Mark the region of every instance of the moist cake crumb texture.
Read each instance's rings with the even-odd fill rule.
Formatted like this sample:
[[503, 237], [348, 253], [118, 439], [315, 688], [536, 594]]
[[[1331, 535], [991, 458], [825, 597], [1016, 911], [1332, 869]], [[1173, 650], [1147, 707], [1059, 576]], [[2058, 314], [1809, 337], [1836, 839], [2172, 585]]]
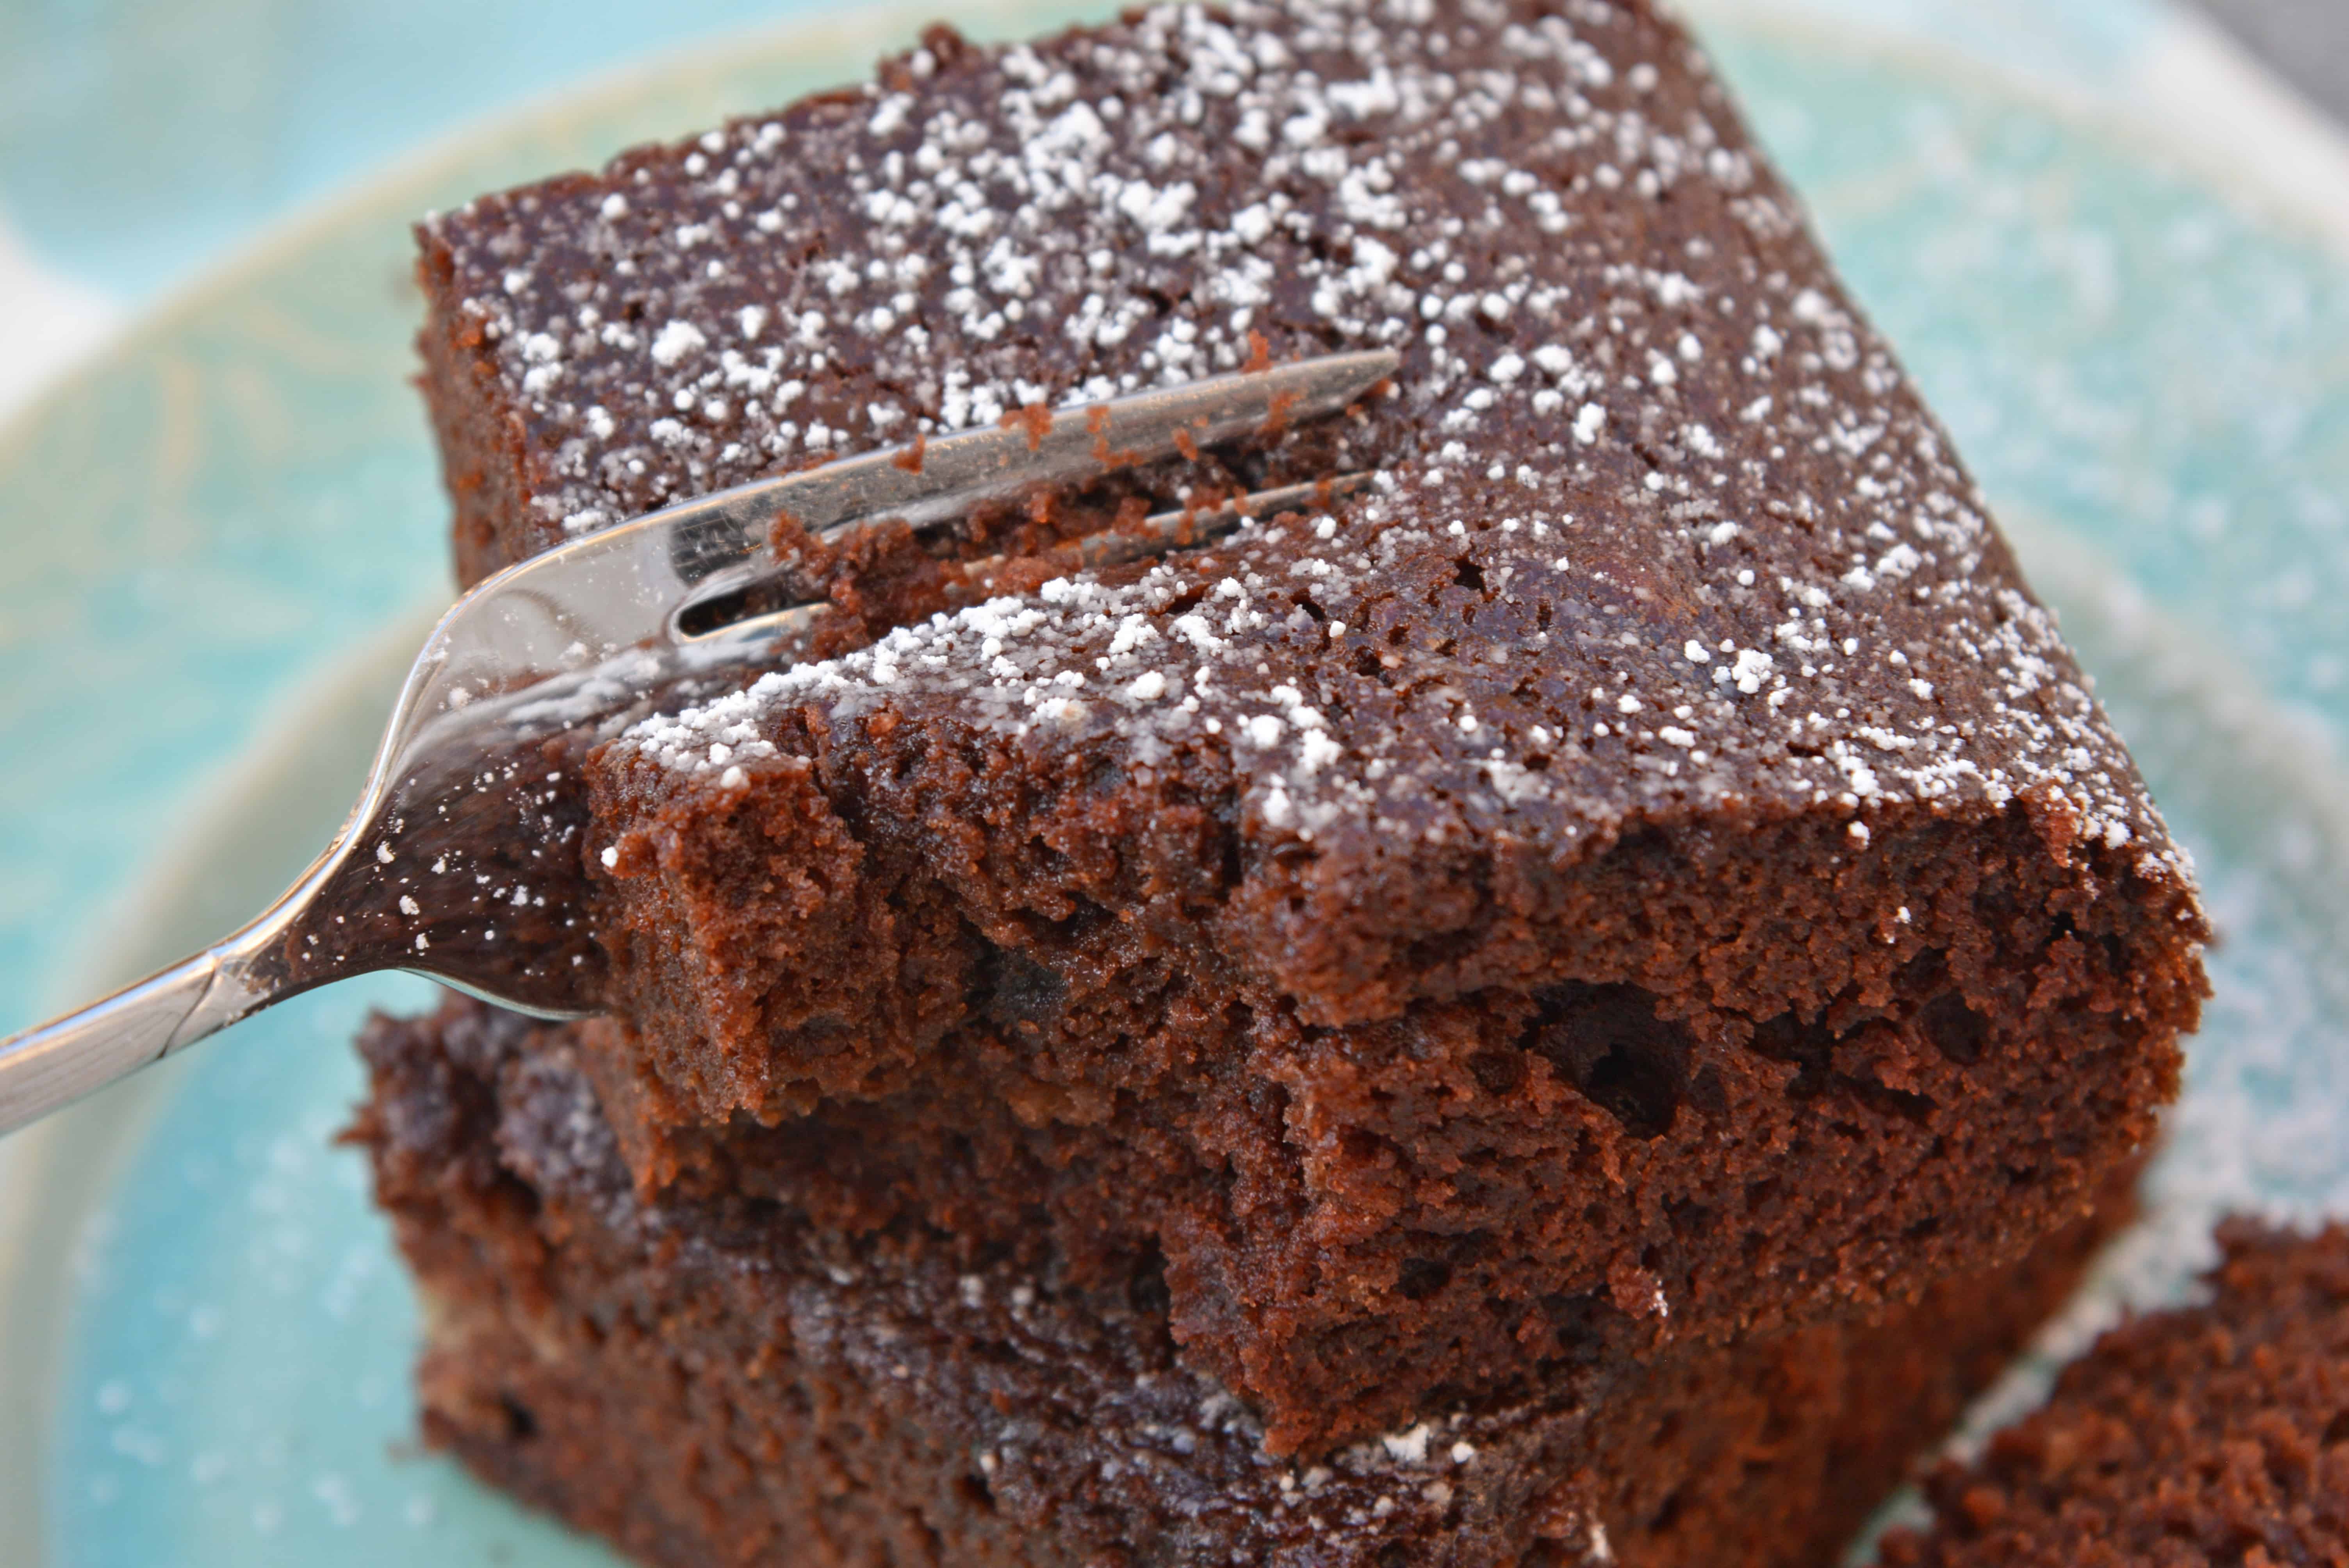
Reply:
[[[2191, 872], [1930, 413], [1852, 304], [1688, 36], [1644, 3], [1294, 4], [1165, 7], [1028, 46], [978, 49], [939, 29], [868, 84], [472, 204], [424, 225], [425, 360], [467, 577], [665, 503], [834, 456], [1331, 349], [1397, 350], [1393, 381], [1347, 413], [1151, 471], [1169, 500], [1364, 469], [1364, 490], [1151, 564], [1068, 575], [856, 633], [873, 639], [641, 722], [592, 757], [586, 849], [617, 1020], [582, 1031], [577, 1047], [643, 1192], [754, 1195], [853, 1234], [927, 1227], [974, 1258], [1041, 1252], [1086, 1284], [1152, 1271], [1186, 1362], [1247, 1401], [1276, 1452], [1311, 1455], [1403, 1429], [1446, 1402], [1523, 1399], [1622, 1359], [1887, 1309], [1948, 1274], [2018, 1260], [2149, 1139], [2203, 989]], [[983, 519], [939, 548], [972, 558], [998, 549]], [[1021, 514], [1049, 537], [1059, 497]]]
[[2220, 1563], [2261, 1568], [2349, 1563], [2349, 1231], [2337, 1224], [2303, 1235], [2238, 1220], [2220, 1230], [2223, 1260], [2209, 1279], [2207, 1303], [2141, 1317], [2112, 1331], [2061, 1376], [2046, 1408], [1994, 1437], [1976, 1465], [1942, 1464], [1927, 1481], [1940, 1523], [1931, 1533], [1902, 1532], [1885, 1542], [1887, 1568], [2195, 1568]]

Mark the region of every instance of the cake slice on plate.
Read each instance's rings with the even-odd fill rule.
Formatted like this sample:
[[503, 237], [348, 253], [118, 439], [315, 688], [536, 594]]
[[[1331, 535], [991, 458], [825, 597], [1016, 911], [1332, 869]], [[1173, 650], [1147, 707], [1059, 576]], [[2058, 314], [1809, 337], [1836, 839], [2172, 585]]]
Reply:
[[[1402, 353], [1392, 385], [1350, 414], [1137, 477], [1173, 495], [1363, 469], [1362, 491], [1151, 563], [1028, 583], [639, 725], [595, 756], [590, 839], [616, 1015], [576, 1045], [643, 1191], [750, 1191], [848, 1232], [920, 1224], [981, 1257], [1040, 1249], [1092, 1283], [1152, 1270], [1185, 1360], [1258, 1411], [1274, 1450], [1306, 1452], [1400, 1429], [1461, 1401], [1530, 1398], [1581, 1367], [1883, 1308], [1942, 1275], [2014, 1262], [2147, 1142], [2204, 989], [2191, 872], [1937, 424], [1852, 304], [1688, 36], [1644, 3], [1295, 4], [1164, 8], [1008, 50], [935, 33], [869, 84], [466, 206], [423, 227], [427, 377], [468, 576], [662, 503], [808, 462], [1212, 373], [1358, 346]], [[944, 552], [998, 549], [1003, 520], [977, 519]], [[1051, 533], [1061, 498], [1040, 497], [1020, 523]]]

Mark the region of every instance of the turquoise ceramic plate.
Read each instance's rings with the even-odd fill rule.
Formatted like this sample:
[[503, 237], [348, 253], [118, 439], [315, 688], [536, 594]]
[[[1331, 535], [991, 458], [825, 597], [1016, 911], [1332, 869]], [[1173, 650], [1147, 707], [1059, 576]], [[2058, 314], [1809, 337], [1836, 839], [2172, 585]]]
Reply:
[[[2217, 1206], [2349, 1210], [2349, 796], [2330, 742], [2349, 714], [2349, 268], [2322, 240], [2323, 213], [2240, 208], [2214, 183], [2025, 90], [1952, 63], [1737, 11], [1707, 30], [1763, 130], [1815, 205], [1846, 268], [1961, 438], [2202, 867], [2223, 931], [2214, 1001], [2156, 1191], [2158, 1217], [2107, 1266], [2097, 1304], [2168, 1288]], [[903, 12], [764, 36], [613, 83], [469, 137], [281, 238], [170, 311], [0, 437], [0, 1028], [176, 954], [249, 913], [321, 842], [347, 804], [398, 670], [445, 584], [433, 465], [408, 376], [405, 220], [429, 206], [855, 75], [918, 18]], [[422, 988], [391, 979], [311, 996], [0, 1147], [0, 1563], [59, 1564], [591, 1563], [608, 1560], [410, 1449], [413, 1306], [351, 1156], [330, 1144], [359, 1082], [347, 1040], [367, 1006], [418, 1003]], [[1019, 4], [977, 18], [982, 32], [1046, 26], [1060, 12]]]

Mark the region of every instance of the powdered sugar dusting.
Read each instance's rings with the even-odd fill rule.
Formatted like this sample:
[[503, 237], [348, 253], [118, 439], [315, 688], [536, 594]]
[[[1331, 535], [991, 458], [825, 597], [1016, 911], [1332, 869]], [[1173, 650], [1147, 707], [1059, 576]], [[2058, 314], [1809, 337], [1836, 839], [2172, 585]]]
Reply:
[[[574, 531], [802, 459], [1239, 367], [1260, 332], [1284, 355], [1386, 345], [1405, 356], [1393, 392], [1342, 445], [1381, 470], [1370, 492], [1309, 519], [1251, 526], [1206, 566], [1179, 558], [1128, 580], [1071, 579], [901, 630], [851, 656], [764, 676], [743, 694], [642, 725], [626, 743], [689, 773], [754, 766], [774, 706], [817, 703], [843, 724], [888, 706], [1050, 746], [1111, 747], [1144, 770], [1207, 747], [1227, 762], [1255, 835], [1311, 841], [1344, 820], [1435, 842], [1506, 820], [1570, 839], [1625, 791], [1651, 810], [1736, 799], [1867, 816], [1898, 806], [2041, 801], [2065, 841], [2126, 851], [2156, 881], [2189, 875], [2046, 615], [2014, 583], [1980, 499], [1883, 345], [1847, 305], [1713, 83], [1651, 16], [1588, 0], [1547, 17], [1494, 3], [1448, 9], [1298, 0], [1217, 14], [1171, 6], [1084, 38], [996, 53], [921, 50], [851, 103], [749, 123], [615, 167], [615, 187], [681, 185], [688, 210], [590, 191], [479, 205], [441, 223], [470, 276], [502, 280], [468, 294], [506, 378], [548, 431], [533, 507]], [[505, 288], [506, 260], [553, 245], [600, 260], [563, 285], [542, 262]]]

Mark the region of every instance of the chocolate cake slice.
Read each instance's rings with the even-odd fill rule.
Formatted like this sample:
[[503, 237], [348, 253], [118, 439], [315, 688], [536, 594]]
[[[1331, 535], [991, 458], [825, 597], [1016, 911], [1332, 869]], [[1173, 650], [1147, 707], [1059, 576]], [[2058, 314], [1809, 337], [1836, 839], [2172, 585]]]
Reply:
[[2085, 1358], [2064, 1370], [2047, 1407], [1995, 1438], [1977, 1464], [1943, 1463], [1928, 1481], [1941, 1522], [1932, 1534], [1899, 1533], [1885, 1543], [1888, 1568], [2183, 1568], [2222, 1563], [2264, 1568], [2349, 1562], [2349, 1231], [2337, 1223], [2304, 1235], [2238, 1220], [2220, 1231], [2225, 1259], [2210, 1277], [2207, 1304], [2139, 1318], [2106, 1334]]
[[491, 1480], [654, 1563], [1143, 1565], [1227, 1563], [1275, 1568], [1534, 1564], [1816, 1564], [1829, 1555], [2075, 1279], [2089, 1252], [2127, 1207], [2124, 1191], [2015, 1264], [1953, 1279], [1878, 1328], [1827, 1328], [1613, 1375], [1601, 1386], [1506, 1408], [1437, 1413], [1313, 1463], [1272, 1458], [1243, 1403], [1175, 1358], [1159, 1282], [1146, 1274], [1093, 1289], [1000, 1263], [959, 1267], [915, 1227], [851, 1247], [755, 1199], [641, 1201], [576, 1060], [572, 1034], [460, 1002], [429, 1020], [375, 1022], [362, 1040], [374, 1087], [357, 1130], [429, 1306], [421, 1382], [426, 1435]]
[[[1040, 1245], [1103, 1279], [1159, 1259], [1185, 1357], [1258, 1409], [1281, 1450], [1394, 1429], [1443, 1400], [1536, 1387], [1560, 1367], [1881, 1307], [1940, 1274], [2016, 1259], [2147, 1138], [2203, 988], [2191, 873], [1935, 422], [1847, 297], [1688, 37], [1642, 0], [1293, 4], [1160, 9], [1010, 50], [935, 33], [868, 85], [466, 206], [423, 227], [427, 379], [469, 575], [664, 502], [797, 465], [1092, 397], [1342, 348], [1394, 347], [1402, 368], [1353, 414], [1119, 482], [1191, 491], [1374, 469], [1362, 493], [1164, 560], [928, 610], [872, 642], [636, 727], [588, 768], [615, 1024], [583, 1046], [641, 1181], [760, 1182], [800, 1211], [947, 1227], [975, 1248]], [[949, 551], [994, 550], [1003, 520], [978, 519]], [[1014, 519], [1051, 534], [1064, 497]]]

